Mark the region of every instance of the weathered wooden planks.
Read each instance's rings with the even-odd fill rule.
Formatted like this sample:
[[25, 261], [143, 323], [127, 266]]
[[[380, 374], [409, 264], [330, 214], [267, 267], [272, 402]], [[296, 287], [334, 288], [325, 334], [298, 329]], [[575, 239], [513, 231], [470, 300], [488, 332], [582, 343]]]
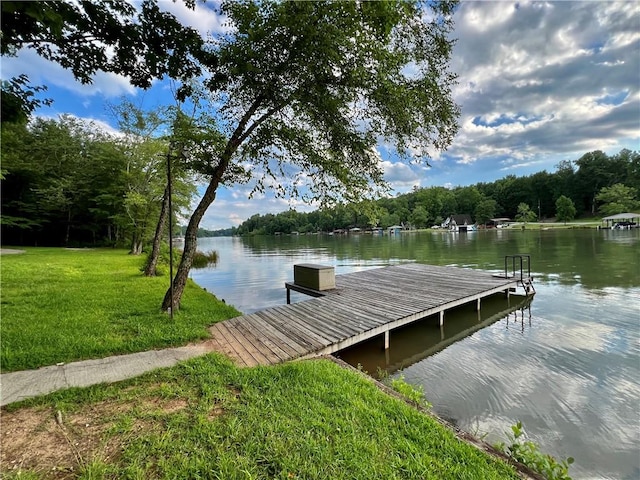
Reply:
[[275, 307], [215, 324], [210, 328], [214, 341], [220, 352], [228, 356], [241, 366], [264, 365], [333, 352], [420, 319], [516, 286], [517, 282], [513, 279], [497, 278], [486, 272], [450, 267], [443, 267], [411, 263], [336, 276], [336, 288], [318, 293], [323, 296], [295, 304]]

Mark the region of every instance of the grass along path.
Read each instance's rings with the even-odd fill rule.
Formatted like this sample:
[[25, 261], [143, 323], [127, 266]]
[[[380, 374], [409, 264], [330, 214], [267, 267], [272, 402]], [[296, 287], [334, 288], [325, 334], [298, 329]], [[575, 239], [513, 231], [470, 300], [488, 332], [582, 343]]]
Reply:
[[3, 478], [80, 478], [103, 479], [124, 478], [301, 479], [456, 479], [518, 479], [512, 467], [463, 442], [431, 417], [380, 391], [370, 379], [325, 360], [294, 362], [275, 366], [239, 369], [218, 354], [211, 354], [171, 368], [156, 371], [139, 378], [111, 385], [68, 390], [3, 410], [1, 463]]
[[190, 281], [184, 293], [181, 310], [175, 314], [173, 321], [159, 309], [168, 284], [168, 275], [154, 278], [145, 278], [139, 270], [144, 258], [128, 255], [125, 250], [95, 249], [25, 248], [26, 252], [18, 255], [2, 255], [0, 259], [1, 279], [0, 366], [3, 372], [35, 368], [58, 363], [181, 345], [209, 337], [207, 326], [219, 321], [239, 315], [236, 309], [223, 303]]

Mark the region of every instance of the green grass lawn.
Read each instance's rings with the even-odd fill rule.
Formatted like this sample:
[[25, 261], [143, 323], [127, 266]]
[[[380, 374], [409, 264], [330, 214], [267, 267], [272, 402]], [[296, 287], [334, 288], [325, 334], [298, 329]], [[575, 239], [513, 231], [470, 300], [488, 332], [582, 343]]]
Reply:
[[184, 293], [181, 309], [172, 320], [159, 309], [169, 282], [168, 275], [148, 279], [141, 274], [140, 268], [144, 258], [128, 255], [125, 250], [103, 249], [72, 250], [56, 248], [27, 248], [24, 254], [4, 255], [0, 258], [1, 288], [0, 332], [1, 368], [3, 372], [34, 368], [46, 365], [185, 344], [209, 336], [206, 327], [218, 321], [236, 316], [240, 313], [232, 307], [222, 303], [190, 281]]
[[4, 418], [9, 426], [21, 420], [20, 413], [30, 419], [5, 455], [7, 469], [14, 454], [23, 458], [26, 447], [34, 442], [27, 429], [32, 428], [41, 442], [34, 450], [49, 451], [43, 432], [56, 432], [55, 412], [60, 411], [69, 444], [76, 446], [72, 455], [66, 441], [60, 445], [54, 458], [29, 458], [13, 478], [53, 478], [50, 463], [54, 462], [58, 472], [74, 472], [72, 478], [111, 479], [119, 478], [304, 479], [429, 479], [482, 480], [519, 478], [512, 467], [463, 442], [433, 418], [382, 392], [371, 380], [356, 372], [346, 370], [328, 360], [300, 361], [275, 366], [238, 369], [217, 353], [117, 384], [70, 390], [27, 402], [21, 409], [9, 409]]

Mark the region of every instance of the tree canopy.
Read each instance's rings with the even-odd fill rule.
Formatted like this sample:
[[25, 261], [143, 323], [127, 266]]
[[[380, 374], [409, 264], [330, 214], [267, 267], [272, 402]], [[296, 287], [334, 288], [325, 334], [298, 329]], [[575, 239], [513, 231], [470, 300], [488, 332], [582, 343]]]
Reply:
[[[15, 56], [23, 48], [33, 49], [42, 57], [52, 61], [71, 71], [76, 79], [85, 84], [92, 83], [93, 75], [100, 70], [126, 76], [135, 87], [149, 88], [153, 80], [167, 76], [185, 82], [202, 73], [200, 60], [205, 60], [209, 66], [215, 66], [215, 58], [203, 48], [204, 41], [196, 30], [184, 26], [171, 14], [160, 9], [157, 0], [144, 0], [137, 5], [124, 0], [35, 1], [1, 1], [1, 33], [0, 52], [2, 56]], [[2, 83], [2, 122], [24, 121], [38, 106], [51, 104], [51, 99], [39, 99], [34, 94], [46, 90], [46, 86], [32, 86], [25, 74], [12, 79], [4, 79]], [[185, 4], [193, 8], [196, 0], [185, 0]]]
[[637, 209], [640, 209], [640, 202], [638, 199], [638, 190], [620, 183], [617, 183], [609, 187], [603, 187], [594, 198], [600, 203], [599, 211], [606, 216], [629, 212], [633, 212]]
[[[428, 6], [419, 2], [313, 2], [229, 1], [222, 4], [222, 12], [228, 15], [236, 30], [220, 39], [216, 52], [219, 63], [214, 74], [206, 83], [222, 106], [217, 112], [228, 135], [226, 144], [221, 147], [220, 170], [229, 162], [250, 162], [261, 167], [267, 178], [272, 177], [281, 193], [297, 193], [300, 180], [314, 178], [306, 184], [317, 198], [329, 200], [339, 194], [346, 198], [359, 198], [373, 186], [383, 184], [381, 167], [375, 148], [380, 139], [394, 142], [402, 155], [423, 161], [431, 147], [442, 148], [449, 144], [457, 130], [458, 107], [452, 102], [450, 89], [455, 77], [446, 70], [452, 43], [450, 39], [452, 4], [437, 2], [432, 5], [434, 18], [430, 23], [422, 22]], [[296, 178], [285, 184], [280, 183], [285, 169]], [[258, 190], [265, 187], [264, 177], [256, 177]]]
[[[123, 137], [109, 136], [95, 127], [70, 116], [64, 116], [56, 120], [37, 118], [26, 124], [3, 124], [1, 157], [3, 172], [1, 199], [3, 209], [1, 222], [3, 243], [29, 245], [104, 245], [131, 246], [133, 251], [139, 251], [142, 245], [149, 241], [160, 207], [161, 198], [166, 182], [164, 162], [168, 146], [168, 139], [144, 137], [139, 131]], [[177, 210], [188, 206], [195, 189], [183, 173], [175, 176], [174, 196]]]
[[572, 200], [562, 194], [556, 201], [556, 215], [558, 220], [566, 223], [574, 218], [576, 213], [576, 209]]
[[[150, 87], [152, 79], [168, 75], [173, 78], [188, 79], [201, 72], [198, 57], [205, 54], [202, 50], [203, 41], [198, 32], [191, 28], [185, 27], [170, 13], [161, 11], [156, 0], [145, 0], [137, 7], [124, 0], [81, 0], [77, 2], [63, 1], [1, 1], [1, 26], [2, 40], [0, 53], [4, 56], [16, 55], [20, 48], [32, 48], [42, 57], [51, 60], [72, 71], [74, 77], [83, 83], [91, 83], [93, 74], [98, 71], [111, 72], [127, 76], [133, 85], [144, 88]], [[195, 1], [186, 2], [193, 6]]]

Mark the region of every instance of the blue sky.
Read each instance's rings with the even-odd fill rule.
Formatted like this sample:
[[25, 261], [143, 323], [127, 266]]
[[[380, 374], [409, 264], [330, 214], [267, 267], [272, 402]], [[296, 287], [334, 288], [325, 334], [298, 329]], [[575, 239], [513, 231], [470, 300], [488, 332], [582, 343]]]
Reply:
[[[454, 89], [454, 99], [461, 106], [460, 131], [447, 151], [435, 156], [429, 168], [401, 163], [383, 143], [378, 147], [386, 178], [395, 193], [407, 192], [416, 186], [455, 186], [495, 180], [509, 174], [524, 175], [543, 170], [552, 171], [560, 160], [576, 160], [587, 151], [602, 150], [612, 155], [624, 148], [640, 150], [640, 10], [636, 1], [620, 2], [527, 2], [462, 2], [455, 16], [455, 45], [451, 67], [459, 76], [459, 83]], [[49, 88], [46, 96], [54, 99], [53, 106], [39, 110], [36, 114], [52, 117], [65, 113], [92, 120], [108, 129], [114, 129], [115, 122], [105, 107], [107, 102], [116, 103], [123, 95], [147, 109], [172, 102], [166, 84], [158, 81], [148, 92], [136, 89], [124, 78], [111, 74], [97, 73], [92, 85], [80, 85], [70, 73], [24, 49], [18, 58], [2, 58], [2, 79], [25, 72], [35, 84], [46, 84]], [[291, 207], [304, 211], [316, 208], [296, 200], [277, 199], [268, 193], [248, 200], [249, 187], [221, 188], [201, 224], [204, 228], [217, 229], [237, 225], [254, 213], [280, 212]], [[192, 25], [203, 34], [220, 32], [224, 22], [209, 8], [198, 6], [194, 13], [179, 2], [166, 1], [161, 4], [185, 23]]]

